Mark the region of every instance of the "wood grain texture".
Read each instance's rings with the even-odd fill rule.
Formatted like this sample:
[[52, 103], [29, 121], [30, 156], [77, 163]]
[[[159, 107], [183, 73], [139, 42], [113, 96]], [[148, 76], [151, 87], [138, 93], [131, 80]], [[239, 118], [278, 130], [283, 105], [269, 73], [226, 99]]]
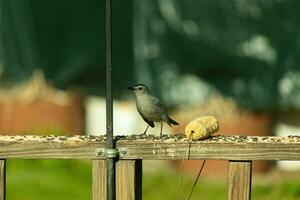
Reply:
[[5, 200], [6, 198], [6, 160], [1, 159], [0, 162], [0, 200]]
[[116, 192], [117, 200], [138, 200], [142, 199], [142, 160], [119, 160], [116, 164]]
[[92, 166], [93, 186], [93, 190], [92, 192], [93, 196], [93, 200], [103, 200], [107, 199], [106, 180], [107, 173], [106, 164], [106, 160], [93, 160], [92, 162]]
[[[115, 137], [117, 148], [127, 148], [126, 154], [121, 155], [120, 159], [150, 159], [157, 160], [161, 159], [166, 160], [187, 159], [186, 149], [190, 147], [189, 159], [224, 160], [300, 160], [300, 136], [277, 137], [271, 136], [267, 137], [249, 136], [214, 136], [204, 140], [191, 142], [181, 136], [168, 136], [164, 135], [163, 137], [146, 136], [128, 136], [130, 137], [121, 136]], [[105, 137], [87, 136], [0, 136], [0, 158], [20, 158], [24, 159], [47, 158], [54, 158], [63, 159], [67, 158], [88, 159], [105, 159], [105, 155], [96, 155], [96, 148], [105, 148], [106, 144]]]
[[252, 169], [252, 162], [250, 161], [229, 161], [228, 174], [228, 200], [250, 200], [251, 198], [251, 189]]

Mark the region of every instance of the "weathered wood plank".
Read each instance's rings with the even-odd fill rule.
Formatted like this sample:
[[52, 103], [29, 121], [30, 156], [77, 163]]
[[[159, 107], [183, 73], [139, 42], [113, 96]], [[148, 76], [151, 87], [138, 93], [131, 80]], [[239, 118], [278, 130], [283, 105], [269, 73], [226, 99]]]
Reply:
[[[118, 200], [137, 200], [142, 199], [142, 160], [119, 160], [116, 164], [116, 195]], [[107, 186], [106, 181], [107, 173], [106, 164], [106, 160], [92, 160], [93, 166], [93, 200], [103, 200], [107, 199], [107, 192], [106, 188]]]
[[250, 161], [229, 161], [228, 174], [228, 200], [250, 200], [251, 198], [251, 189], [252, 169], [252, 162]]
[[[181, 136], [163, 136], [162, 138], [151, 136], [144, 137], [140, 136], [133, 136], [127, 137], [117, 137], [117, 148], [126, 148], [126, 154], [122, 154], [120, 159], [170, 159], [174, 160], [179, 159], [187, 159], [187, 151], [189, 151], [189, 159], [199, 159], [244, 160], [300, 160], [300, 136], [281, 137], [233, 136], [214, 136], [205, 140], [191, 142]], [[47, 158], [55, 158], [62, 159], [66, 158], [89, 159], [105, 159], [105, 155], [96, 155], [96, 148], [106, 148], [105, 137], [85, 136], [49, 136], [45, 137], [41, 136], [0, 136], [0, 158], [20, 158], [24, 159]]]
[[5, 200], [6, 198], [6, 160], [2, 159], [0, 161], [0, 200]]
[[103, 200], [107, 199], [106, 191], [107, 193], [106, 186], [106, 179], [107, 173], [106, 164], [106, 160], [93, 160], [92, 163], [92, 167], [93, 185], [93, 189], [92, 193], [93, 197], [93, 200]]
[[119, 160], [116, 164], [116, 190], [117, 200], [138, 200], [142, 199], [142, 160]]

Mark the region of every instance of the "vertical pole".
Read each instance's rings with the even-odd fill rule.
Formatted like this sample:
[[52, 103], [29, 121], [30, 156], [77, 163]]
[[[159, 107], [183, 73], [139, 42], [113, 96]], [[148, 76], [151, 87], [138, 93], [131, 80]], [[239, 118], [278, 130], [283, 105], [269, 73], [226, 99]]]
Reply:
[[250, 200], [251, 198], [251, 188], [252, 168], [252, 161], [229, 161], [228, 174], [228, 200]]
[[[106, 10], [106, 124], [107, 146], [107, 150], [114, 150], [115, 148], [114, 142], [113, 139], [113, 108], [112, 85], [112, 0], [106, 0], [106, 6], [105, 4]], [[110, 200], [115, 200], [116, 198], [115, 185], [115, 162], [114, 157], [111, 157], [107, 156], [107, 199]]]
[[93, 200], [105, 200], [107, 197], [107, 187], [106, 182], [107, 178], [107, 173], [106, 160], [93, 160], [92, 163], [93, 173], [92, 171], [93, 183]]
[[0, 162], [0, 200], [5, 200], [6, 198], [6, 161], [5, 159], [1, 159]]
[[116, 164], [116, 170], [117, 178], [116, 191], [117, 199], [128, 200], [141, 200], [142, 198], [142, 160], [119, 160]]

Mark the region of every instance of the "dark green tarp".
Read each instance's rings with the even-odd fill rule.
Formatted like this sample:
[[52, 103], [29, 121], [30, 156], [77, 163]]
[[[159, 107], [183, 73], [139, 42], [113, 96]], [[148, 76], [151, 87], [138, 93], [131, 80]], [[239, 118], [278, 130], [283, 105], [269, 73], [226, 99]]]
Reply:
[[[298, 0], [273, 0], [267, 1], [251, 0], [230, 0], [226, 1], [212, 0], [163, 0], [158, 1], [140, 0], [115, 0], [113, 4], [113, 71], [115, 91], [116, 96], [120, 96], [121, 91], [128, 85], [138, 81], [146, 83], [157, 93], [166, 99], [175, 97], [167, 94], [177, 90], [167, 88], [178, 87], [183, 76], [190, 75], [215, 88], [225, 95], [234, 97], [243, 106], [259, 110], [300, 107], [299, 79], [300, 51], [300, 5]], [[94, 94], [104, 95], [105, 64], [104, 19], [104, 1], [98, 0], [42, 0], [0, 0], [1, 4], [0, 32], [1, 36], [0, 55], [2, 71], [1, 78], [2, 84], [8, 81], [15, 82], [25, 79], [37, 68], [43, 69], [47, 78], [52, 80], [56, 86], [62, 88], [81, 87]], [[184, 100], [168, 101], [172, 104], [184, 103], [186, 98], [180, 98]], [[167, 91], [162, 95], [162, 90]]]

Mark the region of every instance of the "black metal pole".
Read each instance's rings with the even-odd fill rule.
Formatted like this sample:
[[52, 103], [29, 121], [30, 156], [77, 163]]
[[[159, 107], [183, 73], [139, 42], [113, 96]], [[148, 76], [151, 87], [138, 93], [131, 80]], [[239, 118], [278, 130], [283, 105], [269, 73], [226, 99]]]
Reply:
[[[107, 146], [107, 151], [115, 149], [115, 147], [113, 139], [113, 107], [112, 84], [112, 0], [106, 0], [106, 124]], [[113, 157], [107, 156], [107, 200], [114, 200], [116, 199], [115, 174], [115, 160]]]

